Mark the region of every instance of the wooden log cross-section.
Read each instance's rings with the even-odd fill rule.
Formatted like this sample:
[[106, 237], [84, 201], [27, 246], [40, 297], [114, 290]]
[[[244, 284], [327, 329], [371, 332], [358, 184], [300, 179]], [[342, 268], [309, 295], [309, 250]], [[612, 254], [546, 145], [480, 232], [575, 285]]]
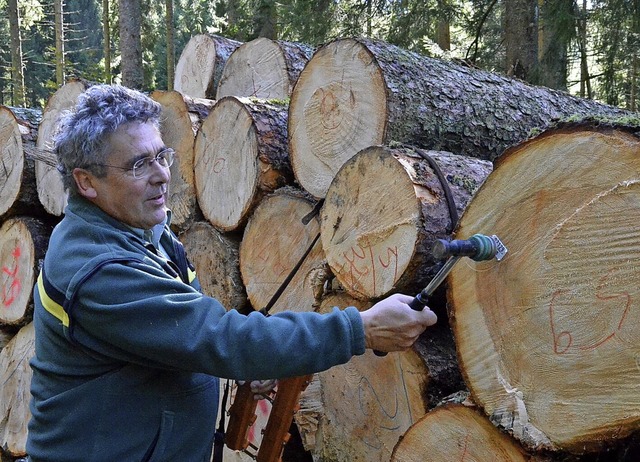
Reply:
[[625, 111], [557, 91], [533, 86], [495, 74], [420, 55], [377, 40], [362, 38], [341, 38], [325, 44], [316, 51], [300, 75], [291, 96], [289, 117], [290, 157], [297, 180], [304, 189], [318, 198], [324, 197], [332, 179], [343, 164], [359, 151], [371, 145], [388, 144], [394, 141], [429, 149], [450, 151], [458, 154], [492, 160], [503, 152], [506, 147], [526, 139], [532, 129], [545, 127], [552, 119], [579, 114], [622, 115]]
[[[259, 310], [266, 307], [274, 297], [273, 305], [268, 312], [272, 314], [282, 311], [316, 311], [325, 281], [328, 276], [322, 248], [318, 239], [320, 228], [317, 216], [311, 216], [315, 203], [308, 195], [294, 188], [280, 188], [273, 194], [267, 197], [257, 206], [244, 231], [243, 239], [240, 244], [240, 269], [249, 299], [254, 309]], [[293, 275], [286, 287], [282, 285], [291, 273]], [[309, 220], [306, 224], [302, 221], [307, 215]], [[274, 299], [282, 286], [282, 292]], [[300, 266], [294, 271], [300, 261]]]
[[35, 218], [22, 216], [12, 218], [4, 222], [0, 228], [0, 266], [1, 270], [0, 279], [0, 324], [7, 326], [12, 325], [19, 326], [31, 322], [33, 310], [32, 292], [48, 242], [52, 230], [51, 226]]
[[191, 37], [181, 54], [175, 69], [174, 90], [194, 98], [215, 99], [216, 89], [226, 62], [231, 54], [242, 42], [211, 34], [198, 34]]
[[[363, 355], [354, 357], [347, 363], [317, 374], [314, 379], [301, 396], [300, 408], [295, 417], [304, 445], [313, 455], [315, 460], [325, 460], [335, 462], [387, 462], [396, 443], [403, 433], [422, 417], [427, 409], [425, 389], [429, 387], [429, 374], [420, 356], [413, 350], [391, 353], [384, 357], [378, 357], [370, 349]], [[319, 312], [327, 312], [336, 307], [356, 306], [360, 310], [368, 309], [372, 303], [355, 300], [343, 292], [334, 292], [324, 297]]]
[[[436, 239], [449, 237], [456, 224], [456, 219], [492, 169], [491, 162], [446, 152], [425, 151], [409, 147], [370, 146], [351, 158], [339, 171], [328, 190], [321, 214], [321, 241], [328, 263], [336, 277], [349, 294], [360, 299], [378, 299], [394, 291], [419, 292], [440, 267], [430, 252]], [[433, 167], [428, 159], [434, 160]]]
[[576, 454], [598, 450], [640, 430], [640, 264], [640, 243], [637, 218], [640, 214], [640, 141], [637, 124], [585, 120], [556, 126], [509, 150], [497, 161], [495, 169], [470, 202], [460, 222], [458, 233], [464, 237], [479, 231], [497, 234], [509, 250], [503, 261], [461, 263], [452, 270], [448, 284], [453, 328], [461, 370], [474, 400], [495, 423], [517, 437], [527, 448], [569, 451]]
[[177, 230], [185, 230], [197, 219], [199, 212], [196, 201], [194, 173], [194, 142], [197, 131], [215, 103], [213, 100], [191, 98], [176, 91], [162, 91], [158, 90], [151, 93], [150, 97], [162, 105], [162, 110], [160, 122], [161, 136], [166, 146], [173, 148], [176, 152], [176, 158], [171, 168], [172, 177], [169, 189], [169, 206], [172, 212], [171, 227]]
[[32, 322], [20, 329], [20, 330], [0, 353], [0, 382], [2, 386], [0, 390], [0, 442], [3, 452], [14, 457], [26, 456], [27, 425], [31, 417], [29, 405], [31, 399], [30, 388], [32, 373], [29, 362], [35, 353], [35, 332]]
[[305, 44], [283, 41], [277, 41], [262, 37], [240, 45], [230, 56], [224, 66], [216, 94], [217, 99], [227, 96], [253, 97], [263, 99], [288, 99], [297, 80], [304, 67], [313, 54], [313, 47]]
[[[43, 150], [52, 150], [54, 137], [57, 131], [61, 115], [66, 111], [75, 107], [79, 95], [85, 91], [92, 84], [83, 80], [77, 79], [68, 81], [49, 98], [44, 109], [43, 117], [38, 129], [37, 148]], [[64, 189], [61, 174], [54, 166], [41, 162], [36, 162], [35, 166], [38, 196], [47, 213], [57, 217], [62, 215], [67, 202], [67, 195]]]
[[227, 96], [218, 100], [204, 121], [196, 137], [194, 159], [196, 196], [204, 217], [214, 226], [224, 232], [235, 230], [244, 226], [251, 213], [265, 195], [294, 182], [288, 156], [286, 127], [287, 107], [282, 103]]
[[8, 107], [0, 106], [0, 150], [2, 165], [0, 172], [0, 216], [3, 220], [15, 215], [30, 213], [37, 215], [44, 215], [44, 210], [38, 198], [35, 174], [35, 162], [33, 158], [26, 154], [25, 150], [35, 146], [35, 134], [37, 129], [26, 121], [18, 120], [13, 112]]
[[234, 309], [241, 311], [248, 311], [246, 292], [240, 275], [239, 258], [239, 243], [232, 236], [224, 235], [207, 222], [199, 221], [193, 223], [188, 229], [179, 235], [180, 240], [184, 246], [188, 257], [194, 266], [204, 294], [217, 299], [227, 310]]
[[478, 410], [463, 404], [445, 404], [431, 411], [414, 424], [402, 437], [393, 450], [391, 462], [423, 462], [427, 454], [429, 462], [474, 461], [514, 462], [527, 462], [531, 460], [518, 443], [498, 429]]

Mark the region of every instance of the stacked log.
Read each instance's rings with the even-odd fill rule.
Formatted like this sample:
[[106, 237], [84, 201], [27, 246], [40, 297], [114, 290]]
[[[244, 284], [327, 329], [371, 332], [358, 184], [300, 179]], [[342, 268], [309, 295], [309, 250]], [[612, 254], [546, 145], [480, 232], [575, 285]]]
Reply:
[[[337, 461], [384, 462], [388, 461], [394, 446], [407, 429], [424, 415], [427, 409], [425, 390], [430, 386], [429, 371], [416, 351], [390, 353], [383, 358], [378, 357], [371, 351], [353, 359], [348, 363], [317, 374], [314, 381], [301, 396], [301, 408], [295, 419], [307, 447], [314, 448], [313, 452], [315, 459]], [[336, 307], [356, 306], [361, 311], [369, 308], [371, 303], [354, 299], [345, 292], [338, 290], [328, 293], [323, 299], [318, 312], [327, 312]]]
[[423, 461], [425, 453], [429, 455], [429, 460], [433, 462], [449, 462], [453, 460], [467, 460], [507, 462], [526, 462], [531, 460], [521, 448], [508, 436], [501, 432], [486, 419], [482, 413], [472, 407], [461, 404], [451, 404], [441, 406], [424, 416], [404, 434], [393, 450], [391, 462], [416, 462]]
[[194, 160], [196, 196], [204, 217], [215, 227], [225, 232], [243, 228], [251, 213], [265, 195], [294, 182], [287, 151], [287, 134], [286, 130], [287, 108], [283, 103], [239, 98], [229, 96], [218, 100], [204, 121], [196, 137]]
[[32, 322], [21, 329], [3, 349], [0, 353], [0, 369], [2, 389], [0, 391], [0, 439], [3, 451], [10, 456], [21, 457], [27, 455], [25, 450], [27, 434], [27, 425], [31, 415], [29, 408], [30, 398], [30, 386], [32, 373], [28, 363], [34, 354], [35, 332]]
[[321, 231], [322, 245], [333, 273], [349, 294], [360, 299], [379, 299], [395, 291], [417, 293], [434, 275], [440, 262], [435, 260], [430, 251], [436, 239], [448, 238], [457, 224], [458, 214], [462, 212], [475, 192], [492, 170], [491, 162], [441, 151], [428, 151], [406, 147], [371, 146], [356, 154], [339, 170], [330, 186], [323, 206]]
[[241, 42], [216, 35], [208, 34], [197, 34], [191, 38], [182, 52], [175, 69], [174, 90], [193, 98], [215, 99], [216, 89], [226, 62], [233, 51], [240, 46]]
[[567, 451], [576, 454], [601, 450], [640, 430], [640, 401], [637, 395], [640, 315], [636, 307], [640, 277], [637, 261], [640, 257], [635, 218], [640, 203], [638, 122], [633, 125], [588, 121], [561, 124], [507, 151], [465, 211], [458, 232], [463, 237], [479, 230], [498, 234], [510, 251], [503, 261], [460, 265], [452, 271], [449, 284], [452, 325], [458, 349], [460, 366], [472, 396], [493, 423], [509, 432], [527, 448]]
[[151, 92], [150, 97], [162, 105], [161, 124], [161, 136], [166, 145], [176, 150], [176, 158], [171, 168], [172, 175], [169, 190], [169, 205], [172, 211], [171, 227], [177, 230], [185, 230], [199, 218], [200, 212], [196, 202], [194, 172], [194, 145], [195, 137], [203, 121], [215, 103], [213, 100], [191, 98], [176, 91], [158, 91]]
[[324, 197], [333, 178], [342, 165], [355, 154], [368, 146], [386, 144], [395, 141], [434, 150], [443, 150], [463, 155], [493, 160], [506, 148], [525, 139], [533, 128], [543, 128], [554, 119], [579, 114], [625, 115], [625, 111], [571, 96], [565, 93], [531, 85], [491, 73], [420, 55], [380, 41], [361, 38], [340, 38], [318, 48], [301, 74], [291, 96], [289, 123], [291, 161], [297, 180], [303, 188], [318, 198]]
[[215, 97], [219, 99], [225, 96], [251, 97], [269, 100], [273, 99], [284, 100], [289, 98], [297, 79], [313, 53], [313, 47], [305, 44], [263, 38], [259, 38], [240, 45], [229, 57], [224, 66]]
[[2, 157], [3, 168], [0, 172], [0, 216], [7, 218], [11, 216], [29, 213], [37, 215], [45, 215], [44, 210], [38, 199], [37, 194], [35, 167], [35, 160], [24, 152], [35, 147], [37, 125], [23, 117], [18, 118], [9, 107], [0, 106], [0, 150]]
[[268, 312], [272, 314], [285, 310], [300, 311], [315, 311], [318, 307], [328, 275], [323, 251], [319, 241], [320, 226], [317, 217], [313, 212], [315, 202], [302, 192], [294, 188], [282, 188], [263, 200], [254, 212], [244, 231], [240, 247], [240, 269], [251, 305], [257, 309], [268, 308]]

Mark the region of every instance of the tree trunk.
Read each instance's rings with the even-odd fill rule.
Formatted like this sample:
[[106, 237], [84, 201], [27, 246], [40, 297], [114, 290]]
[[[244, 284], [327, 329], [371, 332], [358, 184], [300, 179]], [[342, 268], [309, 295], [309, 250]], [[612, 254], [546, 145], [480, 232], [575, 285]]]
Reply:
[[20, 217], [6, 220], [0, 229], [0, 262], [2, 270], [1, 285], [2, 310], [0, 310], [0, 324], [7, 325], [23, 325], [31, 321], [31, 316], [33, 311], [32, 296], [32, 291], [48, 242], [52, 229], [41, 221], [28, 217]]
[[141, 24], [142, 20], [141, 11], [141, 0], [119, 0], [119, 29], [120, 45], [122, 80], [122, 85], [135, 89], [142, 89], [144, 84], [143, 69], [141, 34]]
[[387, 144], [393, 140], [429, 149], [444, 150], [464, 155], [493, 160], [507, 147], [527, 138], [532, 129], [545, 127], [552, 119], [578, 114], [625, 114], [622, 110], [574, 97], [562, 92], [531, 86], [502, 76], [415, 54], [383, 42], [361, 39], [338, 39], [319, 48], [304, 68], [292, 93], [289, 114], [290, 151], [291, 161], [296, 177], [301, 186], [316, 197], [324, 197], [331, 181], [341, 166], [360, 150], [372, 145]]
[[25, 149], [35, 146], [35, 135], [38, 129], [27, 120], [18, 120], [12, 111], [8, 107], [0, 106], [0, 148], [3, 160], [0, 172], [0, 216], [2, 220], [21, 214], [29, 214], [39, 216], [44, 216], [45, 212], [38, 199], [35, 176], [35, 162], [33, 158], [25, 154]]
[[56, 78], [56, 84], [58, 88], [65, 84], [65, 52], [64, 47], [65, 37], [64, 30], [65, 32], [64, 17], [64, 5], [63, 0], [54, 0], [54, 13], [55, 35], [55, 56]]
[[7, 6], [10, 29], [11, 51], [11, 57], [12, 61], [11, 68], [11, 78], [13, 86], [13, 105], [20, 107], [25, 105], [25, 89], [23, 67], [22, 46], [22, 42], [20, 30], [20, 18], [17, 0], [8, 0]]
[[193, 35], [182, 52], [175, 68], [174, 89], [193, 98], [204, 98], [213, 99], [216, 95], [216, 90], [225, 64], [232, 52], [239, 46], [241, 42], [210, 34]]
[[506, 63], [505, 73], [509, 76], [533, 83], [538, 83], [538, 23], [537, 0], [505, 0], [505, 16], [504, 27], [505, 31]]
[[463, 404], [447, 404], [431, 411], [412, 426], [401, 438], [393, 450], [391, 462], [422, 462], [426, 453], [430, 462], [470, 461], [527, 462], [531, 460], [515, 441], [495, 427], [480, 411]]
[[[384, 357], [378, 357], [370, 350], [363, 355], [355, 357], [348, 363], [315, 375], [315, 379], [301, 395], [300, 408], [295, 418], [306, 448], [312, 452], [314, 459], [338, 462], [387, 462], [394, 446], [400, 436], [425, 414], [427, 408], [424, 392], [429, 386], [429, 374], [421, 358], [413, 351], [391, 353]], [[335, 307], [355, 306], [361, 310], [369, 308], [371, 303], [354, 300], [343, 293], [335, 293], [324, 298], [320, 312], [328, 312]]]
[[171, 227], [178, 231], [187, 229], [201, 214], [196, 201], [194, 173], [194, 144], [195, 136], [202, 123], [214, 105], [214, 101], [202, 99], [194, 100], [175, 91], [158, 91], [151, 92], [151, 97], [162, 105], [161, 130], [162, 138], [166, 145], [176, 150], [176, 159], [171, 168], [172, 177], [169, 189], [169, 206], [172, 211]]
[[250, 302], [254, 309], [259, 310], [266, 307], [306, 252], [311, 249], [293, 277], [270, 309], [271, 314], [283, 311], [316, 311], [322, 291], [322, 286], [327, 276], [327, 269], [322, 248], [317, 238], [320, 226], [315, 216], [306, 225], [302, 220], [311, 213], [315, 203], [302, 193], [291, 188], [282, 188], [271, 196], [264, 199], [255, 210], [244, 231], [243, 239], [240, 244], [240, 269]]
[[634, 302], [640, 295], [639, 249], [636, 218], [640, 212], [640, 167], [638, 127], [587, 121], [561, 124], [507, 151], [468, 206], [456, 234], [462, 239], [479, 232], [499, 235], [509, 251], [503, 261], [472, 262], [456, 265], [449, 278], [449, 301], [460, 366], [473, 398], [496, 424], [506, 428], [527, 447], [559, 449], [578, 454], [598, 450], [640, 429], [640, 400], [637, 392], [640, 333], [640, 315]]
[[574, 0], [539, 0], [540, 20], [538, 47], [539, 65], [538, 84], [560, 90], [567, 91], [567, 71], [568, 49], [573, 32], [577, 29], [577, 20], [573, 16], [576, 7]]
[[[444, 152], [415, 150], [409, 147], [394, 147], [372, 146], [362, 151], [347, 162], [337, 174], [327, 193], [321, 216], [321, 240], [329, 266], [347, 292], [354, 297], [361, 299], [377, 299], [395, 291], [417, 293], [434, 276], [439, 264], [430, 253], [436, 239], [448, 237], [454, 229], [458, 216], [491, 170], [491, 162]], [[438, 174], [438, 170], [443, 174], [441, 179]], [[429, 164], [431, 158], [435, 167]]]
[[103, 31], [103, 43], [104, 65], [104, 81], [109, 84], [112, 82], [111, 69], [111, 41], [110, 18], [110, 13], [109, 0], [102, 0], [103, 14], [102, 13]]
[[35, 333], [32, 322], [21, 329], [18, 333], [0, 353], [0, 366], [2, 387], [0, 391], [0, 445], [5, 452], [14, 457], [26, 456], [27, 425], [31, 417], [29, 406], [31, 397], [30, 388], [32, 373], [29, 362], [34, 355]]
[[293, 182], [293, 177], [287, 151], [287, 107], [282, 103], [251, 100], [243, 98], [225, 97], [218, 101], [204, 121], [196, 137], [194, 163], [196, 193], [199, 205], [206, 219], [219, 230], [230, 231], [241, 228], [264, 195]]
[[243, 44], [236, 49], [231, 55], [224, 66], [216, 94], [217, 99], [226, 96], [241, 96], [265, 99], [277, 99], [284, 100], [290, 97], [292, 89], [304, 67], [313, 54], [313, 47], [303, 44], [273, 40], [265, 38], [259, 38]]
[[174, 37], [174, 17], [173, 0], [165, 0], [166, 14], [165, 22], [166, 32], [166, 45], [167, 59], [166, 63], [167, 67], [167, 90], [171, 91], [173, 90], [175, 75], [175, 60]]
[[[41, 150], [53, 150], [54, 146], [53, 138], [58, 128], [59, 121], [62, 113], [75, 107], [78, 96], [88, 88], [91, 84], [83, 80], [71, 80], [57, 90], [48, 100], [44, 110], [42, 120], [39, 126], [36, 147]], [[56, 216], [62, 216], [67, 200], [67, 196], [63, 186], [61, 175], [56, 167], [42, 162], [36, 162], [35, 168], [38, 193], [39, 200], [49, 214]]]
[[231, 237], [224, 235], [213, 228], [210, 224], [203, 222], [195, 222], [183, 233], [179, 235], [190, 260], [194, 265], [204, 294], [216, 298], [227, 310], [234, 309], [244, 312], [249, 311], [246, 293], [241, 279], [239, 261], [239, 242]]

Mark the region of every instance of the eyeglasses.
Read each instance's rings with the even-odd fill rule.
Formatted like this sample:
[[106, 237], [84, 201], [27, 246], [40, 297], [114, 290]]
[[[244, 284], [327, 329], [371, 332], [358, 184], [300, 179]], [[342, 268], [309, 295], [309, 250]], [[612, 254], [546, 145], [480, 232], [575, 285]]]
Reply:
[[168, 148], [161, 151], [153, 156], [149, 156], [138, 160], [130, 167], [123, 167], [104, 164], [92, 164], [99, 166], [115, 168], [126, 171], [131, 171], [134, 178], [139, 179], [147, 177], [152, 173], [153, 163], [157, 162], [160, 167], [169, 168], [173, 163], [175, 156], [175, 152], [172, 148]]

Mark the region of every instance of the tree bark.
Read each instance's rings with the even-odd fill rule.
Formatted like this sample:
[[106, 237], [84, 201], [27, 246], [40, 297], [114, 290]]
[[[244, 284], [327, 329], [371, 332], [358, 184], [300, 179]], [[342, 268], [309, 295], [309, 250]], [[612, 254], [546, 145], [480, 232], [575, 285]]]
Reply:
[[250, 302], [254, 309], [259, 310], [266, 307], [306, 252], [311, 249], [290, 281], [270, 309], [271, 314], [283, 311], [316, 311], [324, 282], [328, 276], [322, 248], [317, 238], [320, 226], [317, 217], [313, 217], [307, 224], [302, 223], [303, 218], [311, 213], [314, 207], [314, 202], [302, 193], [291, 188], [282, 188], [271, 196], [264, 199], [255, 210], [245, 229], [240, 246], [240, 269]]
[[17, 0], [8, 0], [7, 5], [8, 16], [10, 28], [11, 54], [11, 78], [13, 86], [13, 105], [20, 107], [25, 105], [25, 89], [22, 50], [22, 42], [20, 30], [20, 18]]
[[231, 55], [224, 66], [216, 94], [217, 99], [227, 96], [241, 96], [265, 99], [277, 99], [284, 100], [290, 97], [292, 89], [304, 67], [313, 54], [313, 47], [304, 44], [273, 40], [266, 38], [259, 38], [240, 45]]
[[507, 151], [498, 161], [495, 169], [468, 205], [456, 234], [463, 238], [477, 232], [497, 234], [509, 250], [503, 261], [473, 262], [456, 266], [448, 278], [452, 325], [461, 369], [472, 396], [496, 424], [507, 429], [527, 447], [567, 451], [576, 454], [600, 450], [607, 445], [614, 444], [640, 428], [640, 403], [637, 392], [640, 333], [640, 317], [635, 301], [640, 295], [640, 273], [637, 262], [640, 258], [635, 217], [640, 213], [640, 169], [638, 127], [620, 124], [588, 121], [561, 124]]
[[141, 9], [141, 0], [119, 0], [119, 28], [122, 80], [122, 85], [135, 89], [142, 89], [144, 84], [141, 33], [141, 24], [142, 20]]
[[0, 366], [2, 387], [0, 391], [0, 444], [5, 452], [14, 457], [26, 456], [27, 425], [31, 417], [29, 405], [31, 399], [30, 388], [32, 373], [29, 362], [35, 353], [34, 345], [35, 339], [35, 333], [32, 322], [21, 329], [18, 333], [0, 353]]
[[[361, 299], [377, 299], [395, 291], [418, 293], [439, 268], [439, 264], [430, 253], [436, 239], [447, 238], [454, 229], [457, 218], [492, 169], [488, 161], [443, 152], [416, 150], [410, 147], [396, 147], [372, 146], [360, 152], [346, 163], [337, 174], [327, 193], [321, 215], [321, 240], [329, 266], [347, 292], [354, 297]], [[434, 159], [436, 168], [443, 173], [442, 180], [427, 159]]]
[[426, 453], [430, 462], [448, 462], [456, 460], [465, 460], [508, 462], [527, 462], [531, 460], [515, 441], [495, 427], [481, 412], [469, 406], [462, 404], [446, 404], [431, 411], [414, 424], [401, 438], [393, 449], [391, 462], [416, 462], [423, 461]]
[[293, 183], [293, 176], [288, 158], [286, 125], [287, 107], [282, 103], [251, 100], [245, 98], [225, 97], [218, 101], [204, 121], [196, 137], [194, 162], [196, 195], [201, 209], [206, 219], [220, 231], [232, 231], [243, 227], [251, 213], [262, 197], [280, 187]]
[[246, 293], [241, 279], [239, 261], [239, 242], [231, 237], [224, 235], [207, 223], [199, 221], [194, 223], [184, 232], [179, 235], [190, 260], [194, 265], [204, 294], [217, 299], [227, 310], [234, 309], [244, 312], [249, 311]]
[[237, 41], [211, 34], [200, 34], [192, 36], [182, 52], [175, 68], [174, 89], [193, 98], [204, 98], [213, 99], [216, 95], [216, 90], [225, 64], [231, 54], [242, 42]]
[[5, 221], [0, 229], [0, 263], [2, 276], [0, 280], [2, 309], [0, 313], [0, 324], [7, 326], [16, 326], [23, 325], [31, 321], [33, 310], [32, 291], [48, 242], [52, 229], [50, 225], [30, 217], [17, 217]]
[[[295, 418], [306, 448], [312, 452], [315, 460], [328, 460], [336, 462], [388, 462], [393, 447], [400, 436], [425, 414], [427, 408], [424, 393], [429, 384], [428, 372], [421, 358], [413, 351], [391, 353], [384, 357], [378, 357], [370, 350], [363, 355], [355, 357], [348, 363], [315, 375], [315, 379], [301, 395], [300, 408]], [[329, 295], [323, 299], [320, 312], [328, 312], [335, 307], [355, 306], [361, 310], [368, 309], [372, 303], [354, 300], [343, 292]]]
[[[75, 79], [69, 81], [55, 92], [48, 100], [44, 110], [42, 120], [39, 126], [36, 147], [41, 150], [53, 150], [54, 146], [53, 140], [62, 113], [75, 107], [78, 96], [92, 84], [80, 79]], [[35, 166], [38, 195], [40, 201], [48, 213], [55, 216], [62, 216], [67, 200], [67, 195], [64, 189], [61, 176], [56, 167], [42, 162], [36, 162]]]
[[172, 176], [169, 189], [169, 206], [172, 211], [171, 227], [178, 231], [185, 230], [201, 216], [196, 199], [194, 172], [194, 144], [195, 136], [202, 123], [214, 105], [214, 101], [203, 99], [193, 99], [176, 91], [157, 91], [151, 93], [151, 98], [162, 104], [161, 127], [162, 138], [166, 145], [176, 150], [176, 158], [171, 168]]
[[561, 92], [533, 86], [498, 75], [419, 55], [379, 41], [360, 38], [335, 40], [319, 48], [305, 67], [292, 93], [289, 113], [290, 155], [295, 175], [301, 186], [316, 197], [324, 197], [332, 179], [343, 164], [359, 151], [369, 146], [397, 141], [428, 149], [443, 150], [493, 161], [506, 148], [527, 138], [533, 128], [543, 128], [553, 119], [578, 114], [625, 114], [622, 110], [571, 96]]

